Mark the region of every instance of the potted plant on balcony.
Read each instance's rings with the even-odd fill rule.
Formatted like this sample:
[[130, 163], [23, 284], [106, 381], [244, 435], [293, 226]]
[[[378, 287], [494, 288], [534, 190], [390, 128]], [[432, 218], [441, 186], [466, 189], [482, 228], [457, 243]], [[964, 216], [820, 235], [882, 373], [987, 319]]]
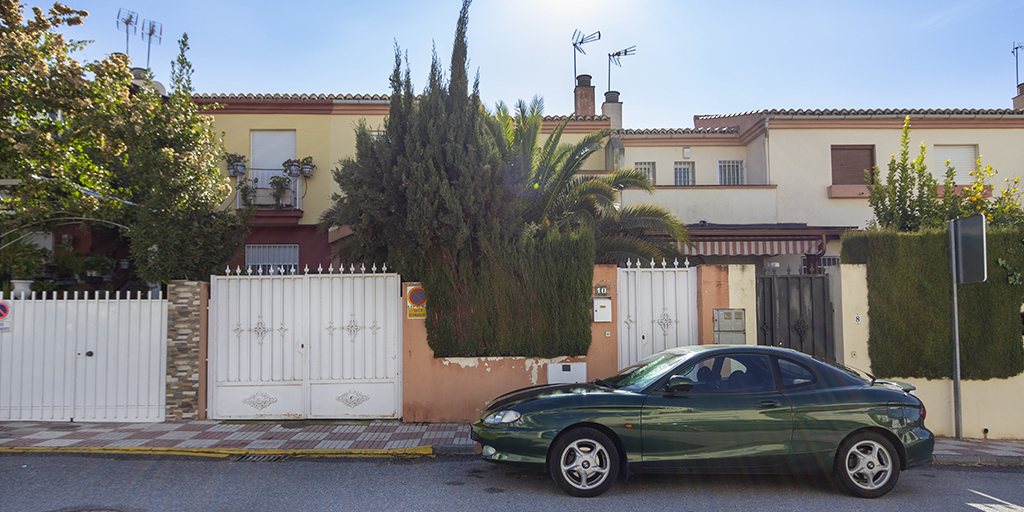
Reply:
[[302, 175], [307, 176], [311, 176], [316, 167], [313, 163], [313, 159], [310, 155], [299, 160], [300, 166], [300, 171]]
[[271, 190], [271, 194], [275, 201], [275, 209], [280, 210], [285, 206], [284, 201], [286, 193], [290, 191], [291, 180], [288, 176], [278, 175], [270, 178], [269, 183]]
[[248, 207], [252, 206], [256, 197], [258, 178], [253, 178], [250, 180], [239, 180], [239, 184], [237, 188], [238, 193], [242, 202], [243, 206]]
[[233, 152], [225, 152], [223, 158], [227, 164], [229, 175], [234, 176], [244, 176], [246, 165], [248, 161], [246, 156]]
[[288, 159], [283, 162], [282, 166], [289, 176], [297, 177], [300, 173], [301, 165], [301, 160], [297, 159]]
[[110, 274], [116, 262], [111, 258], [100, 255], [93, 255], [85, 258], [81, 266], [86, 274], [85, 281], [91, 284], [97, 284], [103, 281], [104, 277]]

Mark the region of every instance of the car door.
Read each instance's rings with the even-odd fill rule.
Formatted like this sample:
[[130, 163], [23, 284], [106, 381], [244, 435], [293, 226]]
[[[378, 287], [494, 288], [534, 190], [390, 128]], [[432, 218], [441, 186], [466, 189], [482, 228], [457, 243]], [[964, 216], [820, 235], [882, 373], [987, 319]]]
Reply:
[[736, 353], [709, 357], [686, 367], [676, 374], [684, 377], [693, 388], [682, 391], [670, 391], [667, 383], [651, 392], [645, 400], [641, 413], [643, 466], [645, 470], [669, 470], [712, 466], [725, 468], [760, 467], [780, 464], [789, 456], [793, 429], [792, 409], [786, 398], [779, 392], [769, 358], [764, 354]]

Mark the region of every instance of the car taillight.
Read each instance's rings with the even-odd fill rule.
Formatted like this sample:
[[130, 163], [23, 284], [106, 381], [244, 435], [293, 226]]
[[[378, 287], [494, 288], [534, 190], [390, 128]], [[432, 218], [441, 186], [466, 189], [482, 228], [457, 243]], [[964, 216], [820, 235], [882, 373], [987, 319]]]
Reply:
[[920, 416], [922, 421], [925, 419], [926, 415], [926, 410], [925, 406], [922, 401], [920, 411]]

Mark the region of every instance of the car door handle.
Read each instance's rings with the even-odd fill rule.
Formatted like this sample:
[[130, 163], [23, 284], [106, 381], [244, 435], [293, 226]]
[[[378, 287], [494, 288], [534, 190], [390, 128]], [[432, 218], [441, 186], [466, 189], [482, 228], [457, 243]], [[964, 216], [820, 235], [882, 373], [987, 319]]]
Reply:
[[773, 400], [763, 400], [756, 403], [756, 407], [763, 409], [769, 409], [777, 407], [781, 404], [777, 401]]

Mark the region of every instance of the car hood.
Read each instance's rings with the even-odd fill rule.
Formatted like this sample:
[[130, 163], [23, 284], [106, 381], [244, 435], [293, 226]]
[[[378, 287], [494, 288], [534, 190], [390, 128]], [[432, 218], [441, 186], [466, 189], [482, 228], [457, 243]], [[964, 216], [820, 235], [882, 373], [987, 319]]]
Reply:
[[577, 383], [569, 384], [540, 385], [519, 389], [498, 397], [488, 406], [487, 411], [503, 410], [527, 402], [564, 396], [576, 396], [590, 394], [600, 394], [615, 393], [613, 389], [598, 386], [591, 383]]

